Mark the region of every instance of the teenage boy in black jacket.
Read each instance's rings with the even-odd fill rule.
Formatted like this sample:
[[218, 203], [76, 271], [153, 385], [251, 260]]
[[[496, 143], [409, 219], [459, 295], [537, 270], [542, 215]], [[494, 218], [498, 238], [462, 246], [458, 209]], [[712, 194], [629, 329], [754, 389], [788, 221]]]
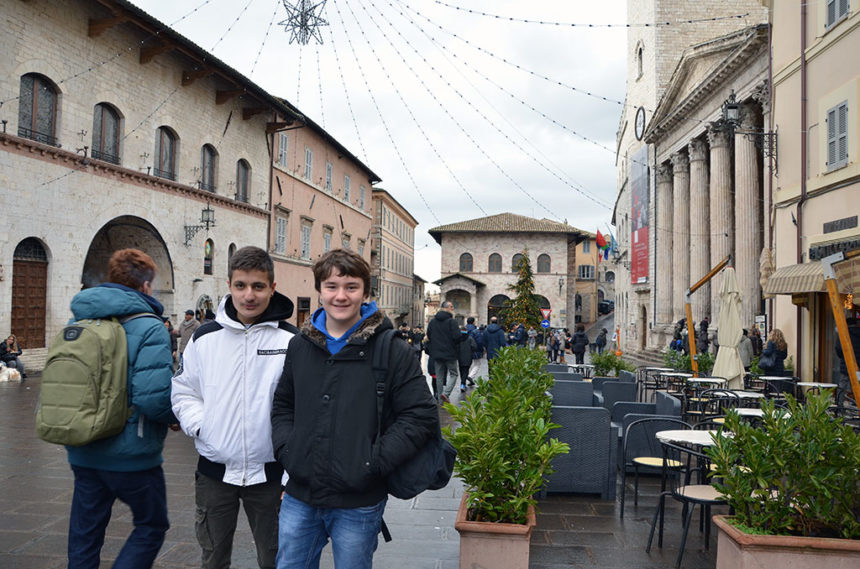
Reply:
[[289, 474], [280, 512], [277, 569], [318, 568], [322, 549], [331, 538], [335, 567], [370, 569], [387, 497], [386, 476], [420, 449], [438, 427], [438, 410], [417, 360], [406, 343], [394, 337], [391, 344], [382, 435], [377, 439], [377, 399], [371, 362], [375, 342], [383, 331], [393, 326], [369, 299], [370, 269], [365, 259], [350, 251], [338, 249], [323, 255], [312, 267], [322, 306], [290, 343], [282, 376], [275, 392], [272, 413], [272, 434], [275, 456]]

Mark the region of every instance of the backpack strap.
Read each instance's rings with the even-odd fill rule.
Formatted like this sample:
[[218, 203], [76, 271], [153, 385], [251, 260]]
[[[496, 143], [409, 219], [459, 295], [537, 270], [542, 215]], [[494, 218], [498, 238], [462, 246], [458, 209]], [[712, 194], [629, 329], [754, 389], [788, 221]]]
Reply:
[[120, 324], [124, 326], [127, 323], [133, 320], [143, 317], [150, 317], [158, 319], [163, 325], [164, 321], [157, 315], [151, 312], [143, 312], [130, 315], [123, 318], [119, 319]]
[[[392, 328], [382, 332], [376, 340], [374, 346], [372, 357], [372, 368], [375, 382], [375, 386], [377, 398], [377, 440], [382, 436], [382, 428], [383, 410], [387, 378], [388, 364], [389, 360], [391, 343], [395, 332]], [[381, 521], [380, 531], [385, 542], [389, 542], [393, 539], [383, 517]]]
[[278, 321], [278, 328], [292, 333], [298, 335], [302, 332], [294, 325], [286, 321]]

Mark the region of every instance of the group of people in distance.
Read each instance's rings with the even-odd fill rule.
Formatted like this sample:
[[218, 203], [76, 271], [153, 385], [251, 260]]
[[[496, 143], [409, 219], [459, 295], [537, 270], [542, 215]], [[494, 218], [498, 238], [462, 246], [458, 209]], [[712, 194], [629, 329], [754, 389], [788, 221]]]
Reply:
[[[68, 542], [69, 569], [97, 569], [113, 503], [118, 499], [130, 506], [135, 527], [115, 559], [114, 568], [152, 567], [169, 527], [162, 451], [168, 428], [179, 429], [193, 439], [199, 457], [195, 474], [195, 527], [204, 569], [229, 567], [239, 508], [244, 507], [253, 536], [260, 568], [318, 568], [322, 549], [330, 540], [336, 568], [370, 568], [387, 499], [386, 476], [411, 457], [439, 430], [438, 408], [409, 344], [392, 341], [382, 434], [377, 438], [377, 399], [370, 357], [376, 340], [393, 325], [370, 300], [370, 266], [361, 256], [342, 248], [325, 253], [312, 267], [321, 306], [300, 330], [285, 322], [292, 314], [294, 303], [275, 289], [273, 259], [258, 247], [242, 247], [231, 256], [227, 276], [229, 292], [221, 301], [214, 319], [197, 326], [180, 345], [181, 358], [175, 374], [170, 335], [155, 319], [138, 318], [124, 324], [129, 346], [129, 392], [133, 413], [121, 434], [77, 447], [66, 447], [74, 479]], [[70, 303], [74, 319], [95, 319], [149, 312], [161, 316], [164, 308], [151, 294], [158, 267], [148, 255], [136, 249], [123, 249], [110, 256], [107, 283], [80, 291]]]

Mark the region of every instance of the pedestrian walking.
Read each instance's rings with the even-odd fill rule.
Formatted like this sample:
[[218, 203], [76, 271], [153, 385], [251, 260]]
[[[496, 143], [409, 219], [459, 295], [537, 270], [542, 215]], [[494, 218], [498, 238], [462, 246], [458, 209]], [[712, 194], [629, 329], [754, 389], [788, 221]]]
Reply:
[[584, 355], [589, 342], [588, 338], [584, 330], [584, 325], [579, 323], [576, 327], [576, 331], [571, 339], [571, 350], [575, 357], [575, 364], [584, 364]]
[[161, 321], [163, 307], [151, 294], [157, 268], [150, 255], [135, 249], [123, 249], [112, 253], [107, 268], [108, 282], [79, 292], [70, 302], [74, 320], [119, 318], [148, 313], [155, 316], [133, 318], [122, 324], [127, 339], [129, 363], [127, 381], [131, 415], [120, 434], [78, 446], [66, 446], [68, 460], [75, 475], [68, 536], [68, 569], [97, 569], [114, 502], [118, 499], [131, 508], [133, 529], [117, 555], [112, 567], [152, 568], [169, 526], [162, 452], [168, 426], [177, 422], [170, 408], [172, 364], [169, 335]]
[[453, 317], [453, 302], [445, 300], [441, 305], [440, 309], [428, 325], [426, 334], [428, 342], [427, 350], [429, 355], [433, 357], [438, 381], [442, 381], [445, 389], [437, 389], [443, 402], [447, 402], [455, 386], [459, 384], [459, 368], [458, 364], [459, 344], [463, 339], [456, 321]]
[[200, 326], [200, 322], [195, 318], [195, 314], [193, 310], [189, 309], [185, 311], [184, 319], [180, 324], [174, 333], [178, 338], [178, 348], [179, 358], [181, 358], [187, 345], [190, 341], [193, 334]]
[[484, 334], [484, 340], [486, 348], [488, 363], [496, 357], [499, 349], [503, 347], [507, 346], [506, 336], [503, 328], [498, 323], [498, 318], [494, 316], [490, 318], [490, 323], [487, 327]]
[[466, 382], [470, 385], [474, 385], [485, 353], [486, 348], [484, 340], [484, 335], [475, 324], [475, 318], [470, 316], [467, 320], [466, 329], [469, 333], [470, 337], [470, 343], [474, 341], [474, 348], [471, 354], [471, 362], [467, 374]]

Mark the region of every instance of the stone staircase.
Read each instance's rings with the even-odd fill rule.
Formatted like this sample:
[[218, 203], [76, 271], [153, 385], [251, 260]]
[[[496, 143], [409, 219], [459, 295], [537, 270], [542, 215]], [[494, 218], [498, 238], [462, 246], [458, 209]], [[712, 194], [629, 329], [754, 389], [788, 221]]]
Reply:
[[632, 350], [623, 352], [622, 358], [638, 367], [641, 366], [664, 367], [665, 363], [662, 352], [654, 350], [644, 350], [640, 351]]

